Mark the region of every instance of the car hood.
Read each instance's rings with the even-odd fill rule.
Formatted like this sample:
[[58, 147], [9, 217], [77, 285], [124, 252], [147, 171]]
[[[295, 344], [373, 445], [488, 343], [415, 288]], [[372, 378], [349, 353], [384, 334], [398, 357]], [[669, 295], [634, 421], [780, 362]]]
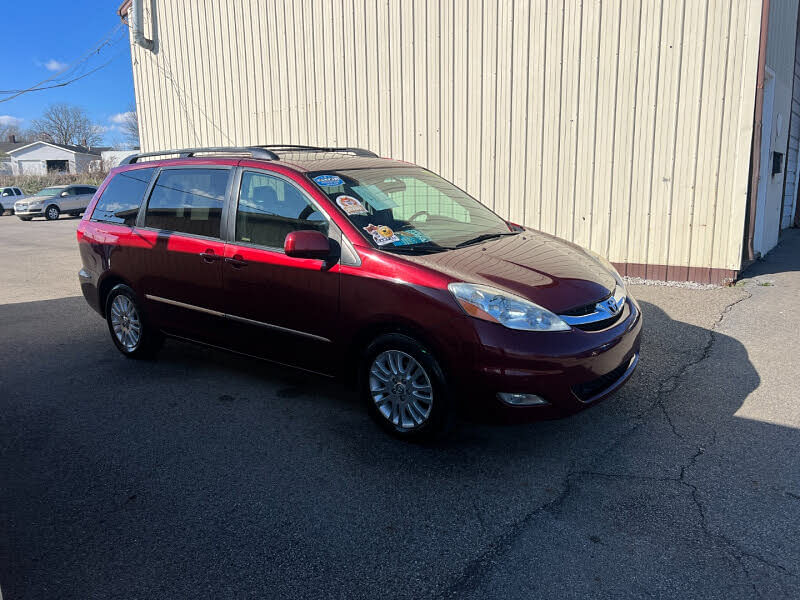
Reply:
[[32, 195], [34, 196], [29, 196], [21, 198], [21, 199], [17, 201], [24, 201], [28, 203], [40, 201], [44, 201], [48, 199], [56, 199], [56, 196], [42, 196]]
[[488, 285], [508, 291], [528, 299], [549, 310], [558, 313], [580, 306], [594, 303], [608, 296], [616, 287], [616, 278], [611, 272], [578, 246], [547, 234], [526, 229], [519, 234], [500, 238], [442, 253], [419, 256], [402, 256], [415, 263], [433, 269], [460, 281]]

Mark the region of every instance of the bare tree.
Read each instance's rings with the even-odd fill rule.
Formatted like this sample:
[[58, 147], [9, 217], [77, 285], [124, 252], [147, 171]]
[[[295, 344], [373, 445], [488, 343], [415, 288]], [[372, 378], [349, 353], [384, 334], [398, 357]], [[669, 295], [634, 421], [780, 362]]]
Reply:
[[123, 118], [119, 126], [124, 138], [125, 143], [134, 148], [140, 147], [138, 116], [135, 106], [132, 106], [127, 112], [123, 114]]
[[19, 126], [15, 123], [4, 123], [0, 122], [0, 141], [4, 142], [8, 140], [11, 136], [14, 136], [16, 140], [21, 142], [25, 140], [25, 136]]
[[40, 119], [33, 119], [30, 132], [36, 139], [58, 144], [77, 145], [90, 147], [99, 145], [102, 139], [103, 129], [92, 122], [83, 108], [68, 104], [60, 103], [49, 106]]

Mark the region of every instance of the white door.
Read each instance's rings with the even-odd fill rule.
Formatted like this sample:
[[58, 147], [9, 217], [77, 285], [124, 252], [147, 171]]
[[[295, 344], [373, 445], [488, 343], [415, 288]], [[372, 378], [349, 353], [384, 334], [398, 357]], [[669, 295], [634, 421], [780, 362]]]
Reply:
[[765, 73], [764, 94], [762, 113], [762, 123], [760, 165], [754, 234], [754, 250], [756, 254], [765, 254], [772, 246], [766, 247], [765, 242], [765, 234], [764, 230], [765, 220], [765, 214], [768, 204], [768, 192], [771, 169], [771, 151], [773, 124], [773, 113], [775, 82], [774, 73], [768, 66]]

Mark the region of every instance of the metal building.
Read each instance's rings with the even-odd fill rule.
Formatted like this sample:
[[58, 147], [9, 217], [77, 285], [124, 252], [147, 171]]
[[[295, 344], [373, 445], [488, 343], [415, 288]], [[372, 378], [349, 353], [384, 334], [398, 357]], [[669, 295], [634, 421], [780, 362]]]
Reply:
[[132, 60], [143, 151], [191, 146], [273, 143], [363, 146], [383, 155], [418, 163], [443, 175], [511, 221], [547, 231], [605, 254], [628, 275], [662, 279], [722, 282], [734, 278], [747, 261], [770, 250], [796, 215], [798, 137], [800, 132], [800, 86], [796, 85], [797, 0], [206, 0], [128, 0], [119, 12], [131, 25]]

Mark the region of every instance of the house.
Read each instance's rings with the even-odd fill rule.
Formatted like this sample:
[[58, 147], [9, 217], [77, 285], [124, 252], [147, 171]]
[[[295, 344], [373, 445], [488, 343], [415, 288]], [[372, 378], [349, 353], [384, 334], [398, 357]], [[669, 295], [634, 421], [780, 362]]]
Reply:
[[99, 168], [106, 170], [116, 167], [126, 158], [133, 154], [137, 153], [140, 150], [137, 148], [127, 150], [105, 150], [101, 152], [101, 162], [97, 164]]
[[15, 174], [30, 174], [43, 175], [51, 172], [82, 173], [89, 170], [91, 162], [101, 160], [101, 151], [108, 148], [90, 148], [61, 144], [56, 144], [43, 141], [35, 141], [10, 150], [6, 153], [12, 158], [12, 167]]
[[222, 0], [188, 11], [181, 0], [127, 0], [118, 11], [129, 23], [141, 144], [144, 151], [186, 147], [280, 143], [366, 147], [381, 155], [418, 163], [444, 176], [509, 220], [563, 237], [609, 257], [625, 275], [719, 283], [732, 280], [751, 261], [776, 246], [782, 229], [797, 219], [797, 159], [800, 125], [800, 65], [797, 59], [798, 0], [628, 0], [450, 1], [371, 0], [337, 2]]

